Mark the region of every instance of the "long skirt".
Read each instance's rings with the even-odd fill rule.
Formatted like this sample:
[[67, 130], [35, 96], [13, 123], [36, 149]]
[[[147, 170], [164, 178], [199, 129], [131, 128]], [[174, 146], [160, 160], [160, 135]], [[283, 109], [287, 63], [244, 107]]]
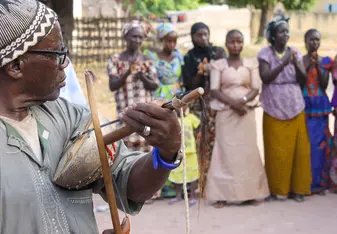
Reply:
[[[207, 124], [206, 143], [204, 142], [200, 142], [200, 132], [197, 133], [195, 137], [196, 137], [197, 141], [197, 149], [199, 149], [201, 143], [205, 144], [204, 151], [204, 156], [203, 164], [202, 166], [203, 170], [204, 171], [200, 172], [200, 176], [203, 176], [200, 180], [204, 181], [203, 186], [203, 188], [198, 188], [202, 191], [204, 190], [207, 182], [207, 176], [209, 168], [213, 150], [215, 139], [215, 121], [217, 113], [217, 112], [209, 107], [209, 99], [207, 96], [205, 99], [206, 108], [205, 113], [206, 111]], [[191, 107], [191, 113], [192, 113], [196, 115], [201, 119], [201, 108], [199, 103], [195, 102]], [[201, 194], [202, 197], [205, 194]], [[199, 154], [202, 152], [198, 152]]]
[[330, 177], [330, 181], [329, 188], [330, 186], [330, 191], [334, 193], [337, 193], [337, 118], [335, 117], [334, 133], [333, 140], [332, 151], [332, 155], [331, 159], [329, 175]]
[[328, 189], [329, 183], [329, 169], [331, 157], [332, 139], [331, 133], [330, 133], [328, 120], [329, 116], [327, 115], [317, 117], [307, 116], [307, 125], [309, 134], [311, 149], [311, 163], [312, 177], [311, 192], [314, 194]]
[[289, 120], [279, 120], [270, 116], [265, 112], [263, 116], [263, 131], [265, 154], [265, 166], [271, 194], [284, 196], [288, 196], [290, 192], [302, 195], [307, 195], [311, 194], [310, 186], [312, 181], [311, 176], [310, 149], [310, 145], [308, 133], [306, 125], [305, 114], [306, 113], [302, 112], [294, 118]]
[[258, 148], [257, 141], [255, 114], [255, 110], [249, 110], [246, 115], [242, 116], [237, 115], [231, 108], [218, 112], [216, 117], [215, 140], [210, 166], [207, 177], [206, 190], [206, 199], [210, 201], [216, 201], [239, 202], [251, 200], [258, 200], [266, 198], [269, 194], [268, 184], [266, 175]]

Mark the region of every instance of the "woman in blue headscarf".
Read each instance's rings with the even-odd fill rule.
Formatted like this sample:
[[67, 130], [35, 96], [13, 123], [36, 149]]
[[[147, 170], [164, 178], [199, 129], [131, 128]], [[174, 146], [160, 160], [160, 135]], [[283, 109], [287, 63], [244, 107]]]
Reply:
[[172, 99], [175, 94], [181, 91], [181, 79], [183, 60], [181, 54], [177, 51], [176, 47], [178, 35], [176, 29], [174, 25], [169, 23], [161, 23], [157, 28], [157, 37], [163, 44], [162, 50], [156, 53], [148, 50], [144, 51], [145, 54], [149, 56], [155, 61], [155, 65], [157, 72], [158, 78], [160, 82], [160, 87], [154, 92], [154, 97], [158, 97], [163, 99], [168, 100]]

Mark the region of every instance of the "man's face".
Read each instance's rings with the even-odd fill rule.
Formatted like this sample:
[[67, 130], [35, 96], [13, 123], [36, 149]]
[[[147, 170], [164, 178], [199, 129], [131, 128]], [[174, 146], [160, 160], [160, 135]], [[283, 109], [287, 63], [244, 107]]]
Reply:
[[64, 51], [63, 40], [59, 23], [56, 23], [53, 29], [48, 36], [36, 45], [28, 50], [26, 54], [19, 58], [22, 62], [23, 65], [20, 65], [22, 76], [19, 87], [21, 92], [27, 96], [28, 101], [37, 103], [41, 102], [42, 103], [46, 101], [54, 101], [59, 97], [60, 89], [65, 86], [65, 82], [66, 76], [64, 70], [67, 67], [69, 63], [68, 59], [63, 60], [64, 56], [61, 56], [54, 53], [44, 53], [40, 51]]

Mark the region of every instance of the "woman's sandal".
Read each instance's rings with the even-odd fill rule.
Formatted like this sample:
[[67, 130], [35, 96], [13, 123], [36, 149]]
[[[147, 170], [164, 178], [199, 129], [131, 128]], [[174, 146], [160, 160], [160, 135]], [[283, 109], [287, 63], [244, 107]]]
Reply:
[[219, 209], [225, 207], [227, 203], [226, 201], [218, 201], [214, 203], [213, 206], [215, 208]]
[[249, 200], [242, 202], [241, 205], [246, 205], [257, 206], [261, 203], [259, 201], [255, 200]]
[[174, 198], [170, 199], [168, 203], [169, 205], [173, 205], [182, 201], [182, 200], [177, 198]]

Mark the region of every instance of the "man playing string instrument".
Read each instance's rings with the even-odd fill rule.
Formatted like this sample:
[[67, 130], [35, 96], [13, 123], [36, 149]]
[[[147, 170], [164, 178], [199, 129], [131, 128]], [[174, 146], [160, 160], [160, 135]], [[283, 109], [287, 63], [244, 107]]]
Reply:
[[[24, 233], [29, 234], [61, 233], [66, 234], [94, 234], [98, 233], [92, 208], [92, 193], [97, 193], [106, 199], [103, 181], [99, 179], [86, 190], [66, 190], [52, 183], [52, 179], [63, 152], [70, 139], [90, 116], [90, 112], [85, 108], [72, 104], [59, 97], [60, 90], [65, 84], [65, 75], [64, 70], [68, 64], [60, 27], [55, 13], [44, 5], [34, 0], [0, 0], [0, 130], [0, 229], [2, 234]], [[140, 210], [144, 201], [150, 198], [165, 183], [170, 171], [161, 167], [154, 169], [151, 153], [130, 152], [121, 141], [117, 143], [116, 160], [111, 169], [122, 201], [128, 213], [137, 214]], [[142, 135], [149, 143], [157, 149], [162, 160], [168, 163], [173, 163], [181, 145], [180, 128], [175, 112], [155, 105], [142, 103], [135, 105], [121, 113], [120, 119], [136, 132]]]

